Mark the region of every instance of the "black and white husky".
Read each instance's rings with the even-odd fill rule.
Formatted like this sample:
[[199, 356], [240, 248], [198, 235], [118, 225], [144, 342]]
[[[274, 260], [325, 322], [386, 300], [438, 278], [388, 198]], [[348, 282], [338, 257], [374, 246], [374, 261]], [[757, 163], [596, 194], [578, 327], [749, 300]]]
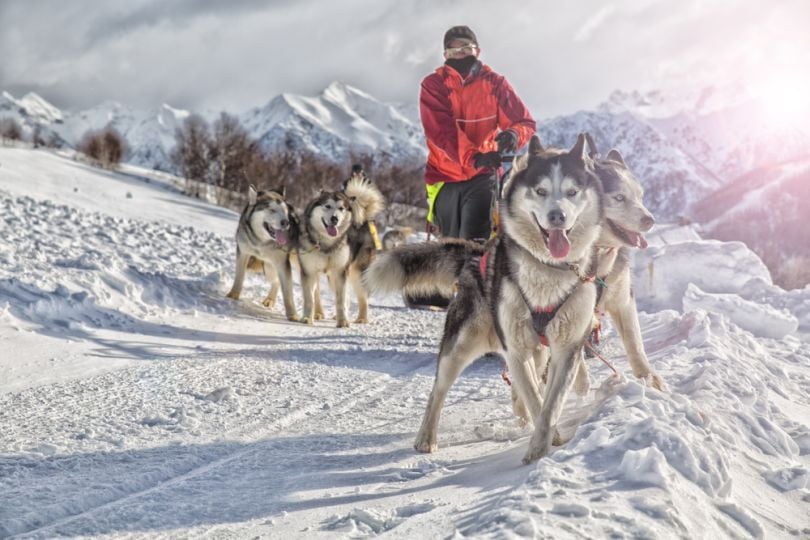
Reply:
[[337, 327], [348, 327], [346, 285], [350, 278], [358, 298], [359, 314], [356, 322], [366, 322], [368, 318], [367, 307], [367, 293], [359, 278], [360, 271], [367, 266], [370, 257], [363, 232], [378, 213], [384, 209], [385, 201], [380, 191], [363, 175], [353, 175], [345, 184], [342, 191], [325, 191], [311, 201], [304, 212], [298, 252], [298, 257], [301, 269], [301, 282], [304, 299], [304, 306], [301, 322], [312, 324], [314, 320], [323, 318], [323, 311], [315, 288], [321, 272], [326, 274], [335, 293]]
[[[595, 244], [595, 275], [599, 278], [598, 285], [601, 289], [595, 311], [599, 318], [605, 314], [610, 316], [623, 343], [633, 374], [650, 386], [659, 390], [664, 388], [663, 380], [652, 368], [646, 355], [641, 335], [635, 299], [632, 290], [631, 249], [646, 249], [647, 243], [643, 235], [653, 227], [655, 220], [643, 202], [643, 188], [617, 150], [611, 150], [604, 159], [599, 159], [595, 143], [588, 137], [591, 156], [594, 160], [595, 171], [602, 184], [604, 218], [600, 234]], [[585, 395], [590, 387], [590, 381], [584, 361], [579, 361], [574, 386], [578, 394]], [[540, 385], [544, 384], [548, 350], [542, 347], [535, 354], [536, 376]], [[514, 413], [526, 424], [532, 419], [513, 387], [512, 394]]]
[[298, 320], [293, 297], [293, 284], [290, 257], [298, 246], [299, 222], [294, 208], [286, 201], [284, 188], [264, 191], [258, 191], [251, 184], [248, 195], [248, 203], [241, 213], [236, 234], [237, 251], [235, 280], [227, 297], [237, 300], [241, 294], [245, 273], [251, 258], [261, 261], [266, 276], [271, 285], [271, 290], [263, 302], [267, 307], [273, 307], [280, 286], [284, 304], [286, 317], [290, 320]]
[[[513, 385], [534, 421], [535, 429], [523, 461], [528, 463], [547, 454], [551, 446], [557, 421], [585, 341], [592, 330], [597, 293], [593, 278], [593, 248], [602, 224], [602, 189], [582, 134], [570, 151], [543, 149], [537, 136], [531, 139], [526, 166], [508, 181], [500, 207], [502, 229], [496, 238], [483, 246], [472, 242], [456, 240], [403, 246], [380, 255], [364, 276], [371, 291], [403, 291], [421, 294], [458, 290], [447, 312], [434, 384], [414, 448], [423, 453], [437, 450], [437, 430], [440, 413], [450, 385], [473, 360], [490, 351], [504, 355], [513, 379]], [[542, 341], [549, 346], [550, 356], [547, 384], [541, 398], [533, 355]]]

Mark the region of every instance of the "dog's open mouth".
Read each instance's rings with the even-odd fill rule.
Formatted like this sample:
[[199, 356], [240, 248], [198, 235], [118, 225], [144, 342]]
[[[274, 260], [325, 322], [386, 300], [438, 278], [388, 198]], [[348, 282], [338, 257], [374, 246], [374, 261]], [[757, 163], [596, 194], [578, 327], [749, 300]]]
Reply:
[[272, 229], [266, 222], [263, 224], [265, 229], [274, 241], [281, 246], [287, 245], [288, 241], [288, 236], [286, 230], [278, 229]]
[[336, 226], [327, 224], [325, 220], [322, 217], [322, 222], [326, 230], [327, 234], [328, 234], [333, 237], [337, 236], [338, 232], [338, 230]]
[[607, 222], [615, 236], [616, 236], [623, 242], [632, 247], [637, 247], [643, 249], [648, 247], [647, 241], [641, 233], [636, 232], [625, 229], [610, 219], [606, 219]]
[[532, 216], [537, 226], [541, 232], [547, 247], [554, 258], [561, 259], [567, 256], [570, 251], [570, 242], [568, 238], [568, 234], [571, 230], [559, 229], [551, 229], [547, 230], [542, 227], [536, 215], [532, 211]]

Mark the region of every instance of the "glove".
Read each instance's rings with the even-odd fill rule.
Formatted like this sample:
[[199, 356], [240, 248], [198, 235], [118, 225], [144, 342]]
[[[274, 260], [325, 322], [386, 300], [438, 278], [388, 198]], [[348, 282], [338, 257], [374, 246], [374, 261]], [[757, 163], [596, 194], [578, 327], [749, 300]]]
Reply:
[[474, 159], [473, 163], [474, 167], [479, 168], [498, 169], [501, 165], [501, 157], [498, 152], [492, 151], [494, 152], [480, 153], [475, 154], [473, 158]]
[[495, 139], [499, 153], [513, 153], [517, 150], [518, 136], [512, 129], [508, 129], [498, 134]]

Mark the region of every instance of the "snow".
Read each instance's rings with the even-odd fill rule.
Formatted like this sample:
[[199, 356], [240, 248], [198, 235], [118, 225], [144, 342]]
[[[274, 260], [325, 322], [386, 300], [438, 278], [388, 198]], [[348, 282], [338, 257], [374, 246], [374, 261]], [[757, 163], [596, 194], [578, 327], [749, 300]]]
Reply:
[[714, 312], [722, 313], [739, 327], [763, 337], [779, 339], [796, 332], [798, 328], [798, 319], [785, 309], [777, 309], [766, 304], [760, 304], [746, 300], [735, 294], [710, 294], [706, 293], [693, 283], [689, 283], [683, 298], [683, 310], [689, 312], [701, 309]]
[[[614, 329], [608, 323], [602, 351], [619, 371], [618, 378], [599, 362], [589, 364], [593, 387], [585, 397], [569, 396], [559, 429], [568, 442], [530, 467], [520, 464], [530, 432], [516, 424], [498, 358], [481, 358], [462, 375], [450, 392], [440, 424], [438, 453], [417, 455], [411, 447], [432, 384], [443, 313], [407, 310], [397, 295], [371, 299], [371, 323], [338, 330], [331, 319], [307, 326], [287, 321], [280, 311], [261, 306], [268, 287], [257, 274], [249, 278], [239, 303], [224, 298], [233, 280], [235, 213], [182, 196], [174, 178], [131, 166], [121, 173], [108, 173], [47, 151], [1, 147], [0, 152], [0, 450], [0, 537], [112, 536], [250, 538], [360, 538], [385, 534], [392, 538], [503, 537], [780, 538], [810, 536], [807, 508], [810, 501], [810, 288], [788, 292], [774, 286], [765, 267], [743, 244], [703, 241], [692, 227], [657, 226], [649, 236], [650, 248], [636, 253], [634, 269], [642, 335], [652, 364], [668, 385], [663, 393], [634, 380]], [[328, 318], [335, 309], [325, 279], [321, 285]]]

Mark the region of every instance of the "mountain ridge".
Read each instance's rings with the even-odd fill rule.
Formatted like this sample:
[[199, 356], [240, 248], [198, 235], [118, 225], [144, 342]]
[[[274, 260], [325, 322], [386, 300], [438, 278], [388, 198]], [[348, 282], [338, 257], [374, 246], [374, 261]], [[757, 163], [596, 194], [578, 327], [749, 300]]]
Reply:
[[[711, 194], [749, 172], [789, 160], [810, 156], [810, 137], [798, 122], [788, 125], [765, 125], [761, 103], [737, 86], [722, 88], [705, 88], [686, 95], [674, 95], [659, 91], [615, 91], [598, 107], [538, 121], [538, 133], [545, 144], [567, 148], [581, 130], [593, 134], [604, 155], [610, 147], [619, 149], [645, 188], [647, 205], [661, 220], [692, 219], [692, 208]], [[365, 91], [335, 80], [314, 97], [283, 93], [235, 115], [266, 152], [289, 151], [312, 154], [340, 164], [358, 155], [369, 155], [395, 163], [419, 166], [426, 160], [426, 147], [416, 104], [383, 103]], [[35, 127], [52, 132], [67, 145], [75, 146], [86, 131], [112, 125], [124, 136], [130, 149], [129, 163], [171, 171], [170, 153], [174, 143], [174, 132], [192, 112], [166, 105], [139, 110], [111, 100], [81, 111], [62, 111], [31, 91], [19, 100], [4, 91], [0, 97], [0, 117], [14, 117], [29, 134]], [[201, 113], [211, 123], [218, 113]]]

